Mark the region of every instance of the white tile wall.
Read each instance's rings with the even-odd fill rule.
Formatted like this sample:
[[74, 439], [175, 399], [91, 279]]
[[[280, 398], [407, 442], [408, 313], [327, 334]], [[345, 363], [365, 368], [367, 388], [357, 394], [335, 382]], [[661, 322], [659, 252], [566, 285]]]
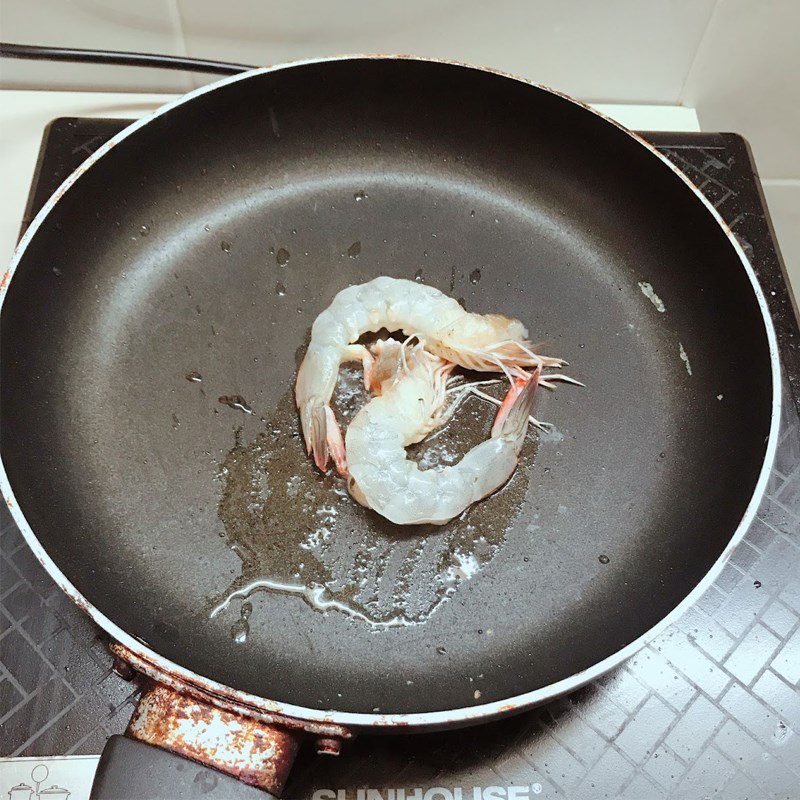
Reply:
[[[174, 55], [185, 54], [174, 0], [0, 0], [0, 38], [17, 43], [55, 45], [69, 47], [145, 51]], [[192, 88], [189, 76], [181, 72], [108, 66], [99, 66], [1, 59], [0, 64], [0, 88], [19, 88], [117, 90], [152, 92], [163, 91], [182, 92]]]
[[686, 104], [697, 108], [702, 128], [708, 130], [732, 130], [744, 134], [752, 145], [762, 178], [800, 178], [800, 2], [796, 0], [719, 0], [688, 76], [682, 99]]
[[[479, 0], [406, 0], [402, 3], [310, 0], [135, 0], [1, 0], [0, 25], [5, 41], [177, 53], [260, 65], [323, 55], [360, 52], [416, 53], [490, 65], [518, 73], [589, 100], [675, 104], [713, 9], [715, 0], [667, 0], [658, 3], [624, 0], [597, 3], [590, 0], [496, 0], [492, 4]], [[128, 68], [41, 64], [32, 62], [0, 63], [0, 86], [87, 89], [107, 88], [180, 91], [186, 88], [186, 76]], [[195, 84], [208, 78], [195, 76]]]
[[779, 243], [798, 305], [800, 308], [800, 180], [767, 180], [762, 183]]
[[[347, 0], [0, 0], [0, 38], [10, 41], [170, 53], [262, 64], [347, 52], [404, 52], [463, 60], [513, 71], [591, 101], [684, 104], [696, 107], [704, 130], [736, 130], [751, 141], [762, 178], [769, 179], [767, 194], [787, 263], [800, 286], [800, 182], [800, 138], [800, 0], [604, 0], [494, 0], [406, 0], [402, 2]], [[0, 60], [0, 87], [99, 89], [182, 92], [211, 78], [177, 72]]]
[[597, 101], [675, 103], [713, 8], [714, 0], [673, 0], [657, 3], [623, 0], [599, 3], [582, 0], [496, 0], [490, 4], [481, 0], [406, 0], [400, 3], [385, 2], [298, 0], [290, 3], [259, 0], [236, 0], [222, 4], [216, 0], [177, 0], [188, 50], [194, 55], [264, 64], [330, 54], [366, 52], [410, 53], [454, 59], [501, 68], [559, 88], [583, 98]]

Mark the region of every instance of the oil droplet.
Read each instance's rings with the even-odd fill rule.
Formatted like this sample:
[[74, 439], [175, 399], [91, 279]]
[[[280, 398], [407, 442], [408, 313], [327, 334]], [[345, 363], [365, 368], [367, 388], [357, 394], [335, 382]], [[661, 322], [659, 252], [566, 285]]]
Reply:
[[360, 255], [361, 251], [361, 241], [356, 241], [348, 247], [347, 253], [350, 258], [356, 258]]
[[139, 235], [143, 237], [149, 235], [150, 229], [148, 225], [141, 225], [141, 226], [139, 230]]
[[354, 198], [356, 202], [360, 202], [368, 198], [367, 193], [363, 190], [354, 193]]
[[481, 273], [480, 269], [476, 269], [471, 272], [469, 276], [470, 282], [474, 285], [480, 281], [481, 277]]
[[230, 396], [221, 396], [218, 398], [218, 402], [231, 408], [240, 410], [248, 414], [252, 414], [253, 410], [245, 400], [239, 395], [232, 395]]
[[275, 294], [279, 296], [285, 296], [287, 292], [285, 285], [281, 282], [277, 282], [275, 286]]
[[475, 217], [475, 210], [471, 210], [470, 213], [470, 217]]
[[210, 225], [207, 222], [204, 226], [204, 230], [208, 233], [211, 229]]
[[598, 558], [599, 562], [602, 564], [607, 564], [610, 562], [610, 558], [606, 555], [605, 554], [601, 554]]
[[417, 282], [422, 282], [423, 271], [422, 269], [418, 269], [414, 274], [414, 280]]
[[194, 370], [187, 373], [185, 377], [188, 381], [193, 382], [198, 382], [198, 383], [202, 381], [202, 375], [198, 371]]
[[445, 655], [446, 653], [446, 648], [442, 646], [440, 646], [436, 648], [436, 652], [440, 655]]
[[759, 580], [754, 580], [753, 584], [756, 589], [761, 588], [762, 584], [763, 583]]
[[290, 259], [290, 255], [289, 251], [284, 248], [280, 248], [276, 254], [276, 261], [279, 266], [286, 266]]
[[177, 429], [180, 425], [180, 423], [179, 419], [175, 413], [172, 413], [172, 425], [173, 429]]
[[250, 627], [246, 617], [243, 616], [231, 626], [230, 635], [234, 642], [238, 644], [245, 644], [249, 635]]
[[229, 253], [231, 249], [231, 243], [225, 240], [223, 240], [220, 245], [222, 250], [227, 253]]
[[59, 277], [62, 275], [62, 270], [57, 267], [53, 267], [52, 270], [53, 274]]

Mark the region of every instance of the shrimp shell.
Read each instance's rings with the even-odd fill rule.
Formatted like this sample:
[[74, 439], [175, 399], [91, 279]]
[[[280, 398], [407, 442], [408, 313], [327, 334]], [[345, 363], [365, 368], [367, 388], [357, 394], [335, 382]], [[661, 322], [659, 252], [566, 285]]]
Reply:
[[472, 448], [457, 464], [443, 468], [423, 470], [406, 456], [405, 447], [423, 438], [448, 417], [443, 411], [447, 379], [452, 365], [418, 347], [395, 377], [382, 383], [380, 396], [374, 398], [361, 409], [347, 429], [346, 446], [350, 475], [347, 488], [356, 500], [397, 524], [444, 524], [464, 511], [467, 507], [500, 488], [514, 473], [525, 436], [541, 369], [537, 367], [532, 377], [517, 378], [499, 412], [490, 438]]
[[340, 474], [347, 475], [345, 448], [340, 430], [329, 404], [335, 387], [339, 366], [346, 361], [362, 361], [368, 379], [372, 356], [367, 348], [354, 343], [365, 333], [385, 329], [416, 337], [429, 352], [453, 364], [480, 371], [502, 372], [511, 380], [523, 370], [539, 367], [562, 366], [562, 360], [537, 355], [528, 339], [527, 330], [520, 321], [497, 314], [479, 314], [466, 311], [453, 299], [433, 287], [413, 281], [382, 276], [363, 284], [348, 287], [338, 293], [329, 307], [319, 314], [312, 326], [311, 341], [298, 373], [295, 396], [307, 449], [321, 470], [325, 471], [332, 456]]

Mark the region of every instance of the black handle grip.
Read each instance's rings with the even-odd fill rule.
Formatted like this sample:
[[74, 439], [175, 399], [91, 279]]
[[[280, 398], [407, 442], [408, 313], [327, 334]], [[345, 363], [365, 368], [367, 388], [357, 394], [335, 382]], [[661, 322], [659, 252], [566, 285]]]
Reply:
[[248, 785], [213, 769], [185, 759], [171, 752], [117, 734], [108, 740], [99, 761], [89, 800], [196, 800], [200, 798], [212, 800], [278, 800], [273, 795]]

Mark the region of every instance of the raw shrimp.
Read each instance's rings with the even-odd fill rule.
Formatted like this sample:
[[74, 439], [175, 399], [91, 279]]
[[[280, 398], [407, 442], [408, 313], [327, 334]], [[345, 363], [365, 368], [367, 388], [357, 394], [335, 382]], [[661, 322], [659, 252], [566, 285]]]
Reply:
[[478, 314], [465, 311], [458, 302], [432, 287], [412, 281], [383, 276], [363, 284], [348, 287], [337, 294], [329, 307], [320, 314], [313, 323], [311, 341], [297, 376], [295, 396], [307, 448], [320, 470], [325, 471], [331, 456], [341, 474], [347, 474], [344, 440], [329, 403], [335, 387], [340, 364], [347, 361], [362, 361], [367, 379], [372, 356], [367, 348], [354, 343], [364, 334], [385, 328], [390, 331], [402, 330], [406, 336], [415, 336], [429, 352], [447, 361], [472, 370], [502, 372], [511, 380], [521, 370], [539, 367], [562, 366], [562, 360], [537, 355], [528, 339], [527, 330], [520, 321], [498, 314]]
[[362, 408], [347, 427], [346, 448], [349, 472], [348, 489], [353, 498], [397, 524], [446, 523], [472, 504], [500, 488], [514, 472], [526, 434], [535, 393], [542, 372], [538, 365], [531, 375], [519, 372], [498, 413], [489, 439], [473, 447], [457, 464], [440, 469], [420, 470], [417, 464], [406, 456], [405, 448], [422, 439], [450, 417], [446, 405], [446, 387], [453, 364], [417, 345], [407, 353], [406, 346], [388, 342], [373, 352], [376, 357], [371, 369], [371, 380], [383, 379], [380, 386], [372, 386], [379, 393]]

